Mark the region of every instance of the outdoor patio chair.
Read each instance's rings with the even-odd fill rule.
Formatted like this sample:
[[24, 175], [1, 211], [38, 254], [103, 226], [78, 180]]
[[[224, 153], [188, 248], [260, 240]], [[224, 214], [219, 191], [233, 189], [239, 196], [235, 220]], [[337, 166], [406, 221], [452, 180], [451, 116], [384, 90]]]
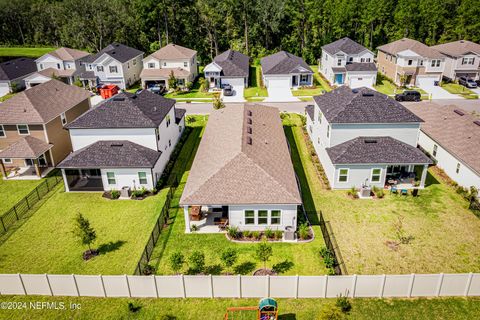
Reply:
[[398, 194], [398, 189], [397, 188], [392, 186], [390, 190], [390, 193], [397, 194]]
[[406, 189], [401, 189], [401, 195], [406, 195], [404, 196], [408, 195], [408, 190]]
[[219, 225], [218, 224], [219, 230], [224, 231], [225, 231], [228, 225], [228, 219], [226, 220], [220, 224]]

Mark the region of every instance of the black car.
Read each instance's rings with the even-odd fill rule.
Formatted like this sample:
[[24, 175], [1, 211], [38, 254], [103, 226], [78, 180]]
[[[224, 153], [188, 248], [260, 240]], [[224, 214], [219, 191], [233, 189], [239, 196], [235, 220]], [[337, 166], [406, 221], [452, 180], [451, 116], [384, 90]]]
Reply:
[[232, 86], [228, 85], [225, 85], [223, 88], [223, 92], [224, 96], [233, 96], [233, 90]]
[[462, 85], [466, 87], [467, 88], [477, 88], [477, 84], [473, 79], [465, 77], [466, 76], [461, 76], [458, 81], [460, 85]]
[[421, 100], [421, 96], [420, 92], [413, 90], [407, 90], [403, 92], [395, 95], [395, 100], [400, 101], [413, 101], [417, 102]]

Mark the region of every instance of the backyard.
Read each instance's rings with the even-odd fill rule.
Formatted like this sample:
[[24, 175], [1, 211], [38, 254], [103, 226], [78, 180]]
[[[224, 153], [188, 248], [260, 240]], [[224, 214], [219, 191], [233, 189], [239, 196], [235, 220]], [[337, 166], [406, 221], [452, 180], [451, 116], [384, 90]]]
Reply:
[[1, 62], [1, 57], [7, 57], [12, 59], [16, 57], [20, 57], [37, 58], [45, 54], [54, 50], [56, 48], [46, 47], [0, 47], [0, 60]]
[[1, 197], [0, 208], [0, 216], [6, 211], [31, 192], [38, 185], [44, 181], [42, 180], [4, 180], [0, 174], [0, 193]]
[[262, 84], [261, 65], [254, 65], [250, 66], [249, 79], [249, 86], [244, 89], [244, 97], [249, 101], [262, 101], [266, 97], [268, 97], [268, 93], [266, 88]]

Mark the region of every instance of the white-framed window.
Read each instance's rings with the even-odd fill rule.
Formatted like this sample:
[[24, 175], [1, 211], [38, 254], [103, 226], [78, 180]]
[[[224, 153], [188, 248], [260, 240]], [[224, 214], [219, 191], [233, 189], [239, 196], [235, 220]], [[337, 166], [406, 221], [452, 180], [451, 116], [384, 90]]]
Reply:
[[360, 62], [363, 62], [361, 63], [365, 62], [365, 58], [361, 58]]
[[5, 158], [3, 160], [4, 165], [5, 164], [12, 164], [13, 161], [11, 160], [13, 159]]
[[116, 184], [115, 173], [113, 172], [108, 172], [106, 173], [107, 177], [107, 180], [109, 185], [114, 185]]
[[147, 178], [147, 173], [145, 172], [138, 172], [139, 182], [139, 184], [144, 185], [146, 185], [148, 183]]
[[371, 171], [371, 176], [370, 181], [373, 182], [380, 182], [381, 178], [382, 169], [380, 168], [373, 168]]
[[170, 127], [169, 126], [171, 122], [171, 119], [170, 115], [167, 115], [166, 118], [166, 127]]
[[408, 60], [408, 63], [407, 63], [410, 67], [413, 63], [413, 60], [412, 59]]
[[370, 62], [371, 60], [371, 58], [366, 58], [366, 62]]
[[353, 57], [349, 57], [349, 62], [353, 62]]
[[302, 74], [301, 76], [300, 74], [300, 81], [303, 82], [307, 82], [308, 80], [308, 75], [306, 75]]
[[251, 225], [255, 224], [255, 211], [253, 210], [245, 210], [244, 213], [244, 217], [245, 225]]
[[422, 66], [424, 65], [424, 60], [419, 60], [419, 65]]
[[57, 63], [57, 69], [61, 69], [61, 67], [59, 63]]
[[460, 170], [461, 165], [459, 164], [461, 163], [457, 163], [456, 170], [456, 174], [458, 174]]
[[268, 210], [258, 210], [258, 225], [267, 225], [268, 223]]
[[109, 66], [109, 72], [112, 73], [118, 73], [118, 69], [117, 66]]
[[43, 70], [43, 64], [40, 64], [39, 66], [40, 70]]
[[132, 62], [133, 65], [135, 66], [137, 62], [137, 60], [135, 59], [133, 59]]
[[431, 62], [431, 67], [439, 67], [440, 65], [441, 60], [437, 59], [433, 59]]
[[103, 72], [104, 71], [104, 67], [102, 66], [97, 66], [97, 71], [99, 72]]
[[330, 125], [328, 125], [327, 128], [327, 132], [326, 135], [328, 139], [330, 135]]
[[344, 169], [340, 169], [339, 171], [338, 182], [348, 182], [348, 179], [349, 169], [345, 169], [347, 168]]
[[437, 153], [438, 146], [435, 144], [434, 143], [432, 155], [435, 157], [436, 157]]
[[188, 67], [188, 62], [186, 60], [184, 63], [184, 67]]
[[163, 66], [166, 67], [167, 65], [166, 61], [165, 63], [164, 61]]
[[171, 146], [171, 139], [170, 138], [168, 143], [170, 148]]
[[155, 63], [148, 63], [148, 68], [150, 69], [154, 69], [155, 67]]
[[66, 125], [67, 123], [67, 121], [65, 113], [61, 113], [60, 116], [60, 120], [61, 118], [62, 125]]
[[155, 132], [157, 140], [158, 142], [160, 139], [160, 135], [158, 127], [157, 129], [156, 127]]
[[341, 63], [342, 59], [338, 59], [337, 62], [337, 66], [341, 66]]
[[322, 122], [322, 114], [320, 111], [318, 115], [318, 121], [320, 125]]
[[475, 60], [475, 58], [473, 57], [465, 57], [463, 58], [462, 59], [462, 65], [473, 65]]
[[281, 223], [281, 210], [271, 210], [270, 220], [270, 224], [273, 225], [280, 225]]
[[6, 133], [4, 128], [3, 125], [0, 125], [0, 138], [4, 138], [6, 137]]
[[17, 125], [17, 130], [19, 135], [28, 135], [30, 134], [28, 125], [24, 124], [21, 124]]

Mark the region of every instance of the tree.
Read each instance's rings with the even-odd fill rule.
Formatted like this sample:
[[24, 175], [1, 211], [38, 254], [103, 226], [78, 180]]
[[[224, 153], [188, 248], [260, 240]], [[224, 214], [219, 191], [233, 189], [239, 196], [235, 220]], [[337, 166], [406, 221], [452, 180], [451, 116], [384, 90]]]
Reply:
[[89, 220], [84, 217], [81, 213], [78, 213], [75, 219], [75, 227], [74, 232], [75, 234], [79, 239], [82, 245], [84, 245], [88, 246], [90, 252], [92, 252], [91, 246], [92, 244], [96, 239], [96, 231], [90, 225], [90, 224]]
[[182, 267], [185, 262], [185, 260], [184, 255], [180, 252], [175, 252], [171, 255], [169, 260], [171, 269], [177, 274], [178, 274]]
[[231, 268], [236, 262], [238, 257], [237, 252], [234, 248], [226, 248], [222, 253], [221, 255], [221, 259], [223, 263], [227, 269]]
[[265, 270], [266, 268], [266, 262], [270, 259], [273, 254], [273, 251], [271, 245], [265, 240], [264, 240], [258, 244], [256, 250], [255, 254], [257, 259], [262, 262], [263, 262], [264, 268]]
[[173, 70], [170, 73], [170, 75], [168, 81], [169, 88], [176, 90], [178, 87], [178, 81], [175, 76]]
[[190, 269], [195, 273], [199, 273], [204, 271], [205, 267], [205, 257], [203, 253], [199, 251], [193, 251], [191, 255], [189, 257]]
[[225, 108], [225, 104], [223, 102], [220, 97], [220, 95], [216, 94], [214, 97], [213, 104], [213, 108], [216, 110], [220, 109]]

